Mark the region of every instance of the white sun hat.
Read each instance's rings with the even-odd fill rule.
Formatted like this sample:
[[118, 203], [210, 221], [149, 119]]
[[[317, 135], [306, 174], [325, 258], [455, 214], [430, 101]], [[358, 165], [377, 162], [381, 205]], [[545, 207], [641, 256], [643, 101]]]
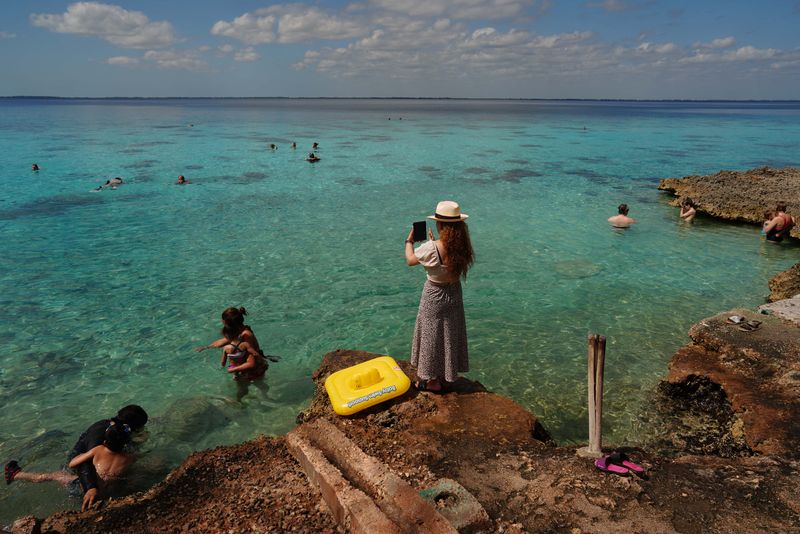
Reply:
[[432, 215], [427, 218], [442, 222], [452, 222], [463, 221], [468, 218], [468, 215], [462, 213], [459, 204], [453, 201], [442, 201], [438, 203], [434, 216]]

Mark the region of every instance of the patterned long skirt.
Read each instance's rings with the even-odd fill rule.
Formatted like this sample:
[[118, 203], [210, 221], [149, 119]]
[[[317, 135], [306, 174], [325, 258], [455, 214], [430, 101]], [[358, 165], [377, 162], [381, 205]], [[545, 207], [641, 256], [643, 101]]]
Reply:
[[424, 380], [435, 379], [443, 379], [449, 382], [455, 381], [459, 373], [469, 371], [466, 325], [463, 303], [461, 283], [438, 285], [426, 280], [421, 297], [412, 344], [411, 363], [416, 370], [418, 377]]

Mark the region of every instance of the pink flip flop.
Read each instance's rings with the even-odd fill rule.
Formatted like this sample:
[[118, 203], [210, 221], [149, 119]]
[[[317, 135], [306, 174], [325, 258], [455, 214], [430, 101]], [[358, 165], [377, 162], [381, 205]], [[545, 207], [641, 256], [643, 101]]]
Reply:
[[617, 474], [623, 476], [627, 475], [629, 473], [629, 469], [616, 464], [610, 462], [610, 455], [606, 455], [596, 460], [595, 463], [596, 468], [604, 472]]
[[634, 473], [642, 477], [645, 470], [642, 466], [632, 462], [626, 454], [622, 452], [615, 452], [607, 457], [607, 462], [625, 468]]

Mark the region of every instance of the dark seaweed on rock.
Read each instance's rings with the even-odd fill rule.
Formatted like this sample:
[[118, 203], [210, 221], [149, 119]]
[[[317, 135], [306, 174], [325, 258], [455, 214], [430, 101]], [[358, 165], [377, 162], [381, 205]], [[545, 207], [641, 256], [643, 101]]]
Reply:
[[504, 172], [504, 173], [495, 177], [496, 181], [503, 181], [513, 183], [520, 183], [522, 178], [535, 177], [543, 176], [543, 174], [539, 172], [528, 169], [520, 168], [515, 169], [511, 169]]
[[608, 177], [591, 169], [573, 169], [566, 171], [566, 173], [572, 175], [590, 179], [595, 180], [604, 180]]
[[160, 162], [157, 160], [147, 159], [124, 165], [121, 167], [128, 169], [136, 169], [151, 168]]
[[59, 215], [74, 209], [88, 206], [101, 204], [105, 201], [97, 195], [81, 194], [83, 195], [68, 195], [37, 199], [5, 210], [0, 210], [0, 220], [13, 220], [27, 217], [48, 216]]

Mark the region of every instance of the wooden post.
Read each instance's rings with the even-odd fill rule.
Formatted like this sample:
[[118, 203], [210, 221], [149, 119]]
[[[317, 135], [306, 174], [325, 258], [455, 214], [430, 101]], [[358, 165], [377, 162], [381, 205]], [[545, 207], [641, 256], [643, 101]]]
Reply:
[[594, 334], [589, 334], [588, 339], [587, 361], [588, 365], [588, 396], [589, 440], [589, 445], [577, 451], [579, 455], [589, 457], [598, 457], [602, 455], [602, 412], [605, 349], [606, 341], [605, 337]]

